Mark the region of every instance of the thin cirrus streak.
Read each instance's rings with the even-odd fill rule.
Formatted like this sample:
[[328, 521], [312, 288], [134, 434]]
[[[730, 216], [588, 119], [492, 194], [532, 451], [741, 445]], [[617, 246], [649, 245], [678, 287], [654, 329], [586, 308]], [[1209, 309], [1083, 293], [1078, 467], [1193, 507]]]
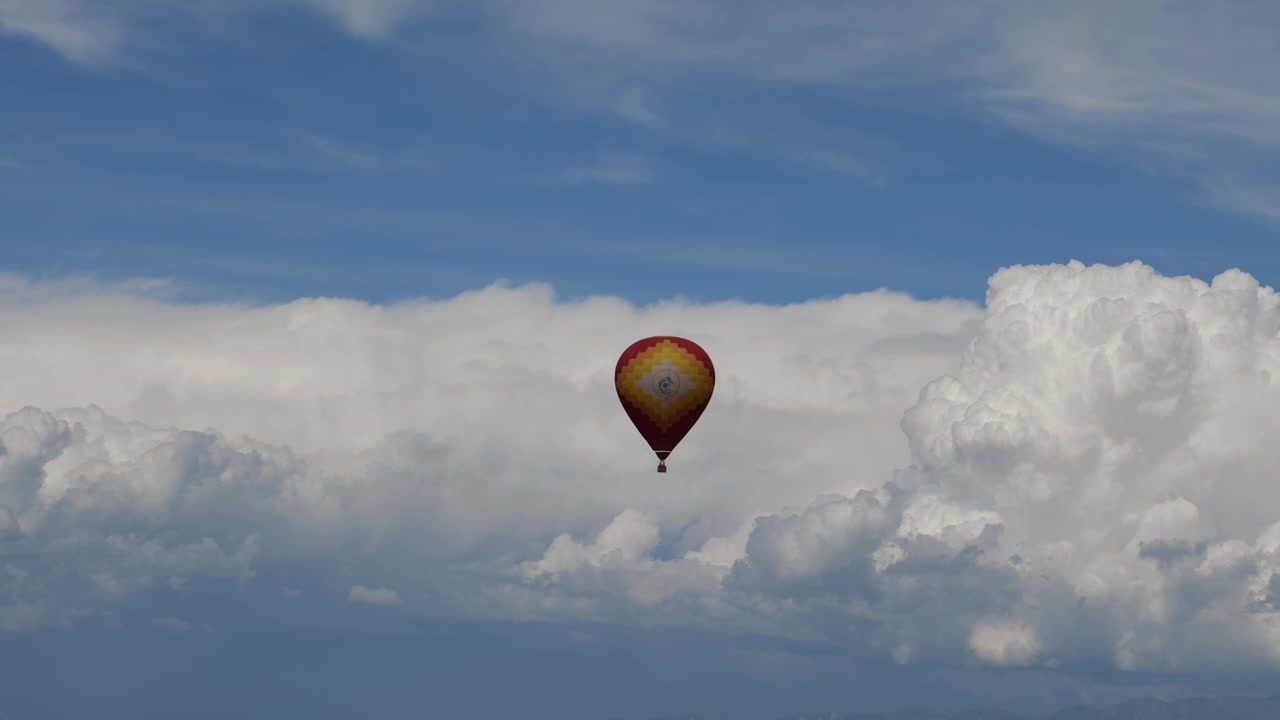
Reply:
[[[988, 0], [959, 7], [943, 1], [871, 2], [848, 6], [817, 2], [750, 3], [750, 13], [729, 4], [639, 3], [584, 4], [574, 0], [458, 4], [410, 0], [300, 0], [284, 6], [321, 13], [362, 41], [430, 44], [441, 26], [427, 20], [464, 14], [477, 42], [502, 41], [506, 55], [517, 60], [507, 70], [530, 75], [551, 101], [600, 112], [658, 132], [690, 133], [689, 128], [713, 122], [718, 112], [701, 104], [707, 86], [799, 88], [817, 86], [852, 96], [867, 89], [929, 86], [947, 106], [959, 105], [1053, 143], [1094, 150], [1156, 175], [1185, 180], [1197, 202], [1274, 224], [1275, 165], [1280, 89], [1271, 68], [1280, 63], [1270, 30], [1280, 18], [1274, 3], [1238, 0], [1227, 7], [1194, 2], [1033, 4]], [[153, 46], [145, 32], [173, 10], [161, 3], [97, 4], [76, 0], [35, 3], [1, 0], [0, 32], [37, 39], [78, 64], [106, 64]], [[550, 178], [558, 182], [634, 185], [653, 181], [654, 171], [642, 157], [603, 154], [597, 163], [570, 168]], [[787, 129], [798, 138], [779, 150], [781, 156], [805, 158], [875, 185], [883, 184], [882, 159], [849, 159], [848, 149], [811, 147], [795, 128]], [[231, 24], [283, 6], [267, 1], [242, 3], [222, 18]], [[745, 124], [730, 133], [761, 141], [779, 132]], [[688, 117], [656, 119], [652, 107], [685, 107]], [[696, 132], [699, 147], [716, 146], [723, 131]]]

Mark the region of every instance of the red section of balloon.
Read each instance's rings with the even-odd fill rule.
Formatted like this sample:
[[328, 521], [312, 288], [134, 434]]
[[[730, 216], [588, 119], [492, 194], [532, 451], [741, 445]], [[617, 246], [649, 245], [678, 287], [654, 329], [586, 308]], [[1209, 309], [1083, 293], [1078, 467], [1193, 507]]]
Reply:
[[659, 471], [665, 471], [665, 460], [698, 420], [708, 404], [713, 393], [715, 378], [714, 366], [706, 352], [697, 344], [687, 339], [671, 336], [655, 336], [635, 342], [621, 354], [615, 370], [615, 386], [623, 408], [660, 460]]

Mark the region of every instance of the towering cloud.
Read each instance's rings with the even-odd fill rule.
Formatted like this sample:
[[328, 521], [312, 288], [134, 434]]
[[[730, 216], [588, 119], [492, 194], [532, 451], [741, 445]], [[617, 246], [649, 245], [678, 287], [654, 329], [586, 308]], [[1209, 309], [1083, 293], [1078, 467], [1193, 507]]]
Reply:
[[[218, 626], [201, 615], [204, 595], [229, 593], [247, 614], [302, 607], [323, 622], [348, 622], [383, 613], [692, 627], [806, 640], [873, 662], [1190, 672], [1208, 668], [1273, 669], [1280, 663], [1280, 491], [1272, 480], [1280, 449], [1274, 377], [1280, 367], [1280, 297], [1240, 271], [1225, 272], [1211, 282], [1161, 276], [1143, 264], [1107, 267], [1071, 265], [1005, 268], [992, 278], [985, 308], [878, 293], [784, 307], [672, 303], [639, 309], [605, 297], [564, 303], [542, 287], [494, 287], [450, 300], [379, 307], [339, 300], [304, 300], [272, 307], [182, 305], [130, 290], [6, 283], [0, 365], [8, 415], [0, 425], [0, 542], [6, 550], [0, 629], [137, 621], [171, 630]], [[717, 362], [719, 381], [712, 407], [660, 477], [613, 398], [610, 375], [616, 354], [634, 338], [660, 331], [696, 337]]]

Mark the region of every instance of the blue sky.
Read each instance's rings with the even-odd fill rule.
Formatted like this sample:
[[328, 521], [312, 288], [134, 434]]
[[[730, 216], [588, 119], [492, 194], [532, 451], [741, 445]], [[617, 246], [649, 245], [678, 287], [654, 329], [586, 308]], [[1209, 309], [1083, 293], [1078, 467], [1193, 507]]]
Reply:
[[[928, 705], [1042, 711], [1136, 697], [1280, 691], [1280, 495], [1275, 490], [1280, 364], [1280, 148], [1280, 6], [1262, 2], [763, 2], [511, 0], [0, 0], [0, 516], [0, 694], [7, 709], [42, 717], [347, 717], [358, 714], [586, 719], [718, 714], [740, 720]], [[717, 364], [717, 395], [662, 477], [618, 406], [611, 373], [618, 353], [636, 338], [663, 332], [698, 338]]]
[[[769, 58], [725, 38], [721, 60], [672, 57], [699, 37], [660, 38], [612, 53], [584, 20], [583, 37], [541, 37], [495, 7], [445, 5], [393, 20], [376, 38], [354, 34], [337, 17], [301, 4], [219, 4], [188, 13], [126, 3], [108, 26], [105, 9], [69, 11], [57, 21], [100, 33], [94, 19], [115, 30], [102, 53], [77, 61], [11, 21], [4, 37], [3, 182], [6, 268], [32, 275], [161, 276], [208, 295], [281, 300], [308, 295], [338, 295], [384, 301], [420, 295], [443, 297], [499, 280], [551, 282], [564, 295], [617, 294], [643, 303], [670, 296], [781, 302], [887, 287], [925, 297], [982, 297], [986, 277], [1003, 265], [1077, 260], [1115, 264], [1139, 258], [1166, 273], [1204, 277], [1238, 265], [1264, 279], [1275, 277], [1276, 218], [1206, 203], [1200, 177], [1237, 169], [1171, 170], [1124, 136], [1152, 122], [1144, 109], [1118, 118], [1033, 107], [1036, 125], [1012, 121], [985, 77], [941, 77], [947, 63], [967, 60], [964, 50], [944, 50], [905, 59], [873, 57], [847, 72], [815, 66], [812, 77], [768, 78]], [[1167, 130], [1183, 153], [1228, 141], [1206, 120], [1199, 136]], [[780, 63], [805, 63], [806, 46], [784, 35], [769, 45]], [[939, 21], [922, 8], [900, 13], [924, 25]], [[1066, 132], [1094, 132], [1101, 125], [1105, 138], [1085, 144]], [[1275, 174], [1250, 168], [1249, 183], [1275, 183]], [[1244, 164], [1237, 149], [1220, 160]], [[833, 33], [830, 53], [846, 49]]]

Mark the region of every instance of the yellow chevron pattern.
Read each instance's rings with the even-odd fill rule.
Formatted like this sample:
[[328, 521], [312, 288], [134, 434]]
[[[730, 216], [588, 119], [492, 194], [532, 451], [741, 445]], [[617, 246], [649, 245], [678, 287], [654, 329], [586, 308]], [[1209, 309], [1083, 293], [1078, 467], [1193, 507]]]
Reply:
[[663, 340], [634, 357], [623, 366], [617, 379], [618, 391], [664, 433], [690, 411], [709, 399], [713, 384], [711, 374], [701, 361], [680, 346], [668, 340]]

